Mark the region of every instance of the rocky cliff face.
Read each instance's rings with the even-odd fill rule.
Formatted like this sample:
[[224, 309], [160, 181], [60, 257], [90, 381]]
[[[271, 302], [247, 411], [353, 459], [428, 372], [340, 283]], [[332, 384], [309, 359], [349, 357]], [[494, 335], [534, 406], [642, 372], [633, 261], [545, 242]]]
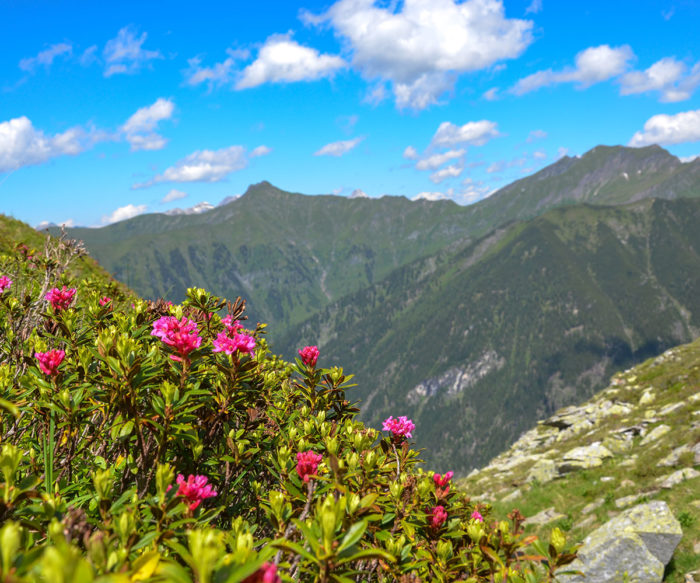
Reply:
[[[587, 581], [662, 581], [693, 581], [692, 572], [700, 569], [700, 345], [699, 339], [692, 343], [669, 350], [637, 367], [615, 375], [607, 388], [580, 406], [563, 408], [522, 435], [510, 448], [479, 470], [474, 471], [460, 483], [472, 497], [491, 502], [497, 512], [507, 512], [516, 506], [528, 517], [529, 530], [546, 537], [549, 529], [555, 526], [567, 531], [575, 540], [586, 541], [576, 568], [589, 571]], [[655, 543], [643, 549], [633, 545], [650, 540], [652, 530], [667, 543], [662, 554]], [[614, 525], [633, 519], [640, 534], [628, 536]], [[648, 578], [633, 576], [631, 569], [650, 573]], [[644, 510], [650, 503], [656, 510]]]

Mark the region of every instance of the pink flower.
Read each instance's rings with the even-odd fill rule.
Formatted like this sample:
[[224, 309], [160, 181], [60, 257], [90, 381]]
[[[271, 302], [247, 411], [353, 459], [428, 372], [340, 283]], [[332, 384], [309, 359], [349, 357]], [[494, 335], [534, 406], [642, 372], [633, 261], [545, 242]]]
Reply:
[[281, 583], [281, 579], [277, 574], [277, 568], [274, 563], [266, 562], [253, 574], [243, 579], [242, 583]]
[[238, 321], [234, 321], [231, 315], [226, 315], [222, 320], [228, 334], [231, 336], [236, 333], [243, 328], [242, 324]]
[[447, 514], [443, 506], [439, 505], [432, 508], [430, 515], [430, 525], [433, 529], [438, 530], [444, 523], [447, 519]]
[[38, 361], [38, 365], [41, 371], [48, 375], [53, 376], [58, 374], [58, 368], [64, 359], [65, 355], [65, 351], [61, 350], [51, 350], [43, 353], [37, 352], [34, 354]]
[[9, 279], [8, 277], [4, 275], [0, 277], [0, 294], [5, 292], [5, 290], [10, 288], [13, 283], [13, 280]]
[[45, 299], [50, 302], [55, 311], [60, 311], [69, 308], [69, 307], [73, 300], [76, 293], [76, 288], [68, 288], [64, 285], [61, 289], [53, 288], [47, 292]]
[[322, 461], [322, 455], [314, 453], [313, 451], [309, 450], [309, 451], [297, 453], [297, 467], [296, 469], [299, 476], [305, 483], [308, 483], [312, 475], [316, 474], [319, 463]]
[[442, 476], [436, 473], [433, 477], [436, 487], [436, 492], [439, 497], [447, 496], [450, 488], [449, 483], [453, 475], [453, 471], [448, 471]]
[[207, 476], [197, 475], [189, 475], [186, 481], [182, 474], [179, 474], [175, 480], [179, 487], [176, 495], [186, 497], [190, 503], [188, 507], [192, 511], [196, 509], [204, 499], [210, 498], [216, 496], [217, 492], [213, 490], [211, 485], [207, 484], [208, 480]]
[[478, 510], [474, 510], [471, 515], [471, 519], [473, 519], [477, 521], [478, 522], [483, 522], [483, 517]]
[[173, 355], [169, 355], [172, 360], [180, 361], [190, 353], [201, 345], [202, 339], [198, 334], [197, 324], [191, 320], [184, 317], [180, 320], [173, 316], [164, 316], [154, 322], [151, 334], [160, 338], [167, 345], [172, 346], [179, 356]]
[[405, 416], [402, 416], [397, 419], [395, 419], [391, 416], [385, 420], [382, 427], [386, 431], [390, 431], [395, 439], [404, 438], [412, 438], [412, 432], [415, 428], [415, 424]]
[[307, 346], [302, 349], [298, 351], [302, 361], [306, 366], [311, 367], [315, 367], [319, 356], [319, 350], [317, 346]]
[[112, 302], [112, 298], [111, 298], [107, 296], [103, 296], [99, 301], [99, 305], [101, 306], [105, 306], [110, 303]]
[[230, 355], [237, 351], [243, 353], [247, 353], [254, 357], [255, 342], [255, 338], [244, 334], [235, 333], [231, 336], [226, 332], [221, 332], [213, 342], [214, 347], [213, 352], [223, 352]]

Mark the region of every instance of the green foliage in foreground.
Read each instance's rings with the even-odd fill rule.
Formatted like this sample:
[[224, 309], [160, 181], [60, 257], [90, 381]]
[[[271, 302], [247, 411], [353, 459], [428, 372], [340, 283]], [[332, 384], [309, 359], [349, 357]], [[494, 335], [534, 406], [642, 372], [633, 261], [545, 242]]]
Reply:
[[[513, 511], [506, 522], [492, 519], [487, 504], [473, 504], [466, 494], [416, 469], [419, 454], [401, 436], [386, 436], [353, 420], [357, 411], [345, 397], [351, 378], [338, 368], [316, 368], [315, 363], [286, 363], [268, 353], [261, 325], [252, 333], [257, 343], [254, 354], [213, 352], [213, 342], [225, 327], [219, 314], [225, 305], [234, 320], [241, 317], [243, 305], [227, 303], [195, 288], [181, 306], [130, 300], [114, 287], [105, 291], [102, 279], [71, 280], [65, 269], [77, 253], [72, 242], [61, 241], [28, 259], [26, 254], [0, 255], [0, 275], [13, 280], [0, 297], [0, 582], [172, 581], [210, 583], [245, 581], [493, 581], [532, 582], [553, 580], [554, 569], [574, 559], [562, 533], [556, 528], [547, 545], [523, 534], [521, 513]], [[170, 315], [196, 322], [202, 345], [179, 354], [151, 333], [155, 321]], [[185, 498], [177, 474], [206, 477], [216, 495]], [[69, 307], [57, 310], [45, 299], [47, 291], [64, 286], [77, 288]], [[322, 460], [305, 474], [297, 463], [297, 454], [311, 451]], [[66, 351], [62, 362], [40, 363], [35, 353]]]

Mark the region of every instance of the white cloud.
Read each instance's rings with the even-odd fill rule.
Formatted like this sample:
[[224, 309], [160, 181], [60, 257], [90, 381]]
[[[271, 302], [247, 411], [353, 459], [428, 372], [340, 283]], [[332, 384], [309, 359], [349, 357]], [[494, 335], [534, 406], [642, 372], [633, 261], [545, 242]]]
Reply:
[[352, 64], [367, 80], [389, 81], [392, 85], [397, 106], [422, 109], [438, 101], [442, 94], [452, 89], [458, 75], [487, 68], [502, 60], [518, 57], [532, 41], [532, 21], [506, 18], [502, 0], [469, 0], [459, 3], [454, 0], [405, 0], [401, 3], [393, 2], [387, 7], [376, 7], [374, 0], [338, 0], [324, 15], [318, 16], [302, 13], [303, 21], [316, 25], [329, 22], [337, 34], [344, 39], [347, 49], [352, 56]]
[[109, 215], [103, 215], [101, 221], [104, 225], [125, 220], [144, 213], [147, 209], [147, 205], [139, 205], [129, 204], [118, 208]]
[[137, 37], [136, 30], [133, 26], [127, 26], [119, 30], [117, 36], [106, 43], [103, 53], [106, 66], [104, 76], [109, 77], [115, 74], [131, 74], [138, 71], [151, 60], [164, 58], [159, 51], [145, 50], [142, 46], [148, 37], [146, 32]]
[[403, 157], [406, 159], [411, 160], [415, 160], [419, 158], [419, 155], [417, 151], [414, 147], [409, 145], [410, 146], [407, 146], [403, 153]]
[[201, 57], [195, 57], [188, 60], [189, 68], [184, 72], [186, 85], [195, 86], [203, 83], [207, 83], [210, 91], [216, 87], [233, 83], [236, 72], [236, 62], [249, 57], [249, 51], [241, 49], [229, 49], [225, 50], [229, 57], [220, 63], [216, 63], [211, 67], [201, 67], [202, 60]]
[[486, 100], [489, 101], [494, 101], [500, 98], [498, 94], [499, 88], [497, 87], [493, 87], [483, 93], [482, 97]]
[[79, 60], [81, 66], [87, 67], [98, 60], [96, 53], [98, 49], [97, 45], [92, 45], [85, 50], [82, 54]]
[[175, 165], [168, 168], [161, 174], [155, 176], [147, 182], [135, 184], [131, 187], [135, 189], [149, 187], [155, 184], [167, 182], [175, 182], [179, 183], [190, 182], [219, 182], [231, 173], [245, 168], [248, 164], [248, 157], [243, 146], [234, 145], [220, 150], [206, 150], [196, 151], [179, 161]]
[[508, 164], [504, 161], [497, 161], [490, 164], [486, 171], [488, 173], [498, 173], [503, 172], [506, 168]]
[[537, 140], [546, 138], [548, 134], [544, 130], [538, 129], [530, 132], [527, 139], [527, 143], [531, 143]]
[[686, 75], [687, 67], [683, 63], [676, 60], [671, 56], [658, 61], [643, 71], [633, 71], [625, 75], [620, 79], [621, 87], [620, 93], [624, 95], [635, 94], [657, 91], [661, 93], [660, 101], [665, 102], [676, 102], [685, 100], [690, 98], [693, 92], [700, 82], [700, 62]]
[[32, 73], [38, 66], [42, 65], [48, 68], [53, 62], [55, 58], [62, 55], [69, 56], [72, 54], [72, 45], [69, 43], [58, 43], [53, 45], [52, 45], [47, 49], [38, 53], [36, 57], [31, 57], [20, 60], [19, 64], [19, 68], [27, 72]]
[[75, 222], [73, 218], [62, 221], [42, 221], [34, 228], [37, 230], [41, 230], [47, 228], [51, 226], [62, 226], [70, 228], [75, 226]]
[[539, 160], [543, 160], [547, 158], [547, 154], [543, 150], [540, 150], [533, 152], [532, 156], [534, 157], [532, 158]]
[[175, 107], [173, 101], [159, 97], [152, 105], [141, 108], [134, 113], [125, 123], [120, 129], [125, 134], [126, 140], [130, 143], [132, 151], [143, 150], [156, 150], [161, 149], [166, 145], [167, 140], [154, 131], [160, 121], [171, 118]]
[[446, 200], [447, 196], [441, 192], [432, 192], [424, 191], [411, 198], [412, 201], [424, 200], [429, 201], [433, 201]]
[[526, 9], [525, 14], [529, 14], [531, 13], [535, 14], [539, 13], [542, 9], [543, 8], [543, 4], [542, 0], [533, 0], [530, 4]]
[[474, 122], [468, 122], [462, 126], [458, 126], [450, 122], [445, 122], [441, 123], [431, 141], [431, 146], [436, 147], [453, 147], [460, 144], [483, 145], [491, 139], [500, 135], [497, 130], [497, 123], [487, 120], [482, 120]]
[[556, 159], [558, 160], [568, 155], [569, 151], [569, 149], [565, 147], [559, 147], [557, 151], [557, 154]]
[[693, 155], [684, 157], [680, 157], [679, 160], [683, 163], [689, 163], [695, 161], [696, 159], [700, 159], [700, 154], [695, 154], [697, 155]]
[[666, 145], [671, 144], [700, 141], [700, 110], [683, 112], [673, 115], [660, 114], [652, 117], [645, 123], [643, 131], [636, 132], [630, 141], [628, 146], [639, 147], [654, 144]]
[[416, 164], [416, 170], [434, 170], [449, 160], [462, 157], [467, 151], [463, 149], [457, 150], [449, 150], [445, 152], [429, 156], [420, 160]]
[[161, 204], [163, 204], [184, 198], [188, 196], [186, 192], [175, 189], [171, 189], [161, 200]]
[[90, 137], [82, 128], [76, 127], [69, 129], [64, 132], [50, 136], [45, 135], [43, 131], [34, 128], [31, 121], [27, 117], [24, 116], [0, 123], [0, 172], [12, 171], [25, 166], [40, 164], [45, 162], [54, 157], [65, 155], [75, 155], [81, 152], [90, 145]]
[[363, 137], [358, 137], [350, 140], [340, 141], [327, 144], [314, 153], [314, 156], [320, 156], [327, 155], [337, 157], [341, 156], [353, 149], [365, 138]]
[[345, 61], [340, 57], [335, 55], [321, 54], [316, 50], [299, 44], [292, 40], [290, 34], [270, 36], [259, 50], [257, 59], [243, 70], [240, 78], [235, 85], [236, 90], [251, 88], [267, 83], [281, 83], [314, 80], [325, 77], [332, 76], [337, 70], [346, 66]]
[[629, 67], [629, 62], [635, 57], [632, 49], [626, 45], [619, 47], [611, 47], [607, 45], [602, 45], [595, 47], [590, 47], [578, 53], [575, 58], [575, 66], [566, 68], [561, 71], [555, 71], [551, 69], [540, 71], [519, 80], [510, 91], [518, 96], [538, 89], [542, 87], [569, 82], [578, 84], [578, 88], [582, 89], [620, 75]]
[[362, 102], [375, 106], [385, 100], [388, 96], [386, 87], [384, 83], [378, 83], [369, 89], [364, 98]]
[[250, 154], [250, 158], [252, 158], [266, 155], [272, 152], [272, 149], [264, 145], [260, 145], [253, 149]]
[[369, 198], [369, 197], [363, 190], [359, 189], [354, 189], [352, 193], [350, 194], [349, 198], [353, 199], [360, 198]]
[[433, 183], [438, 184], [445, 180], [449, 178], [455, 178], [461, 175], [464, 167], [457, 165], [450, 165], [434, 172], [430, 175], [430, 179]]

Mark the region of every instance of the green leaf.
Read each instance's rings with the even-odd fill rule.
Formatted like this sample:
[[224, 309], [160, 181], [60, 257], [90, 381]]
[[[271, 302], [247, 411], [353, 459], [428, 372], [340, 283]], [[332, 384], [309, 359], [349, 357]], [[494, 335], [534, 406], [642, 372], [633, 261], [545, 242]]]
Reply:
[[337, 550], [339, 554], [356, 544], [363, 536], [367, 528], [367, 522], [363, 520], [352, 525], [348, 530], [341, 542]]

